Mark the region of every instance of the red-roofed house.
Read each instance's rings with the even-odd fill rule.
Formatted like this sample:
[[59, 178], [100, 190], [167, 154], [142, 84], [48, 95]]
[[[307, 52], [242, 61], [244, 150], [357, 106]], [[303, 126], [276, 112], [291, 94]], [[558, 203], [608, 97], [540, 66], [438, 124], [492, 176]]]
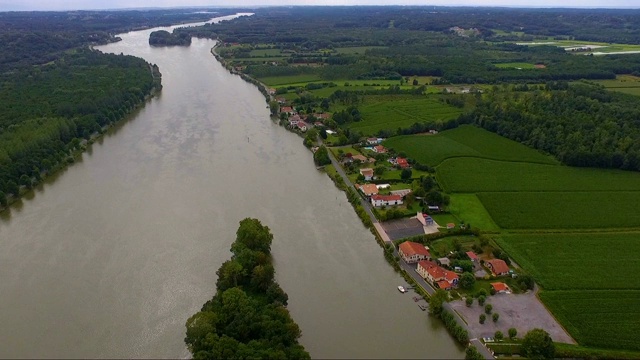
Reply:
[[478, 261], [478, 257], [473, 251], [469, 251], [465, 253], [469, 258], [471, 261], [476, 262]]
[[378, 189], [376, 185], [374, 184], [366, 184], [362, 185], [356, 185], [359, 189], [365, 196], [370, 196], [379, 194], [378, 193]]
[[429, 250], [423, 245], [415, 242], [407, 241], [400, 244], [398, 250], [399, 254], [404, 260], [406, 262], [410, 264], [415, 263], [422, 260], [429, 260], [431, 257]]
[[326, 113], [317, 113], [313, 115], [318, 119], [328, 119], [332, 116], [330, 114]]
[[371, 202], [374, 207], [386, 206], [399, 205], [403, 203], [402, 198], [401, 196], [397, 195], [375, 195], [371, 197]]
[[295, 110], [292, 107], [288, 106], [283, 106], [285, 107], [281, 107], [280, 112], [282, 113], [286, 113], [290, 115], [292, 115], [296, 114]]
[[505, 283], [501, 282], [493, 282], [495, 283], [491, 283], [492, 288], [494, 289], [496, 293], [504, 293], [508, 291], [509, 291], [509, 289], [507, 285]]
[[364, 169], [360, 169], [360, 175], [361, 173], [364, 177], [364, 180], [367, 181], [372, 180], [374, 177], [374, 170], [370, 168], [362, 168]]
[[459, 276], [455, 272], [447, 270], [439, 266], [435, 262], [424, 260], [419, 261], [416, 270], [423, 278], [427, 280], [441, 288], [447, 290], [453, 288], [457, 286], [459, 280]]
[[387, 150], [384, 146], [380, 145], [378, 145], [373, 147], [373, 151], [377, 153], [386, 153], [387, 151]]
[[301, 121], [298, 122], [297, 126], [302, 132], [306, 132], [308, 130], [309, 126], [308, 124], [301, 120]]
[[505, 275], [509, 273], [509, 268], [505, 261], [500, 259], [493, 259], [485, 261], [486, 266], [490, 269], [495, 276]]
[[407, 160], [407, 159], [399, 157], [396, 158], [396, 163], [398, 167], [403, 168], [401, 169], [407, 168], [410, 166]]

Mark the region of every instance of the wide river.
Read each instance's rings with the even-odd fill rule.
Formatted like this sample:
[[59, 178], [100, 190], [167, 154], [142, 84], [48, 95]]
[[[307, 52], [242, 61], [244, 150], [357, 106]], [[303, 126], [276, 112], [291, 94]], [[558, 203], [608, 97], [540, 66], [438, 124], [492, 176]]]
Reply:
[[190, 356], [183, 342], [186, 319], [214, 294], [217, 268], [230, 257], [229, 249], [241, 218], [257, 217], [274, 233], [273, 251], [278, 280], [289, 296], [289, 309], [303, 331], [301, 342], [314, 358], [463, 358], [463, 353], [437, 320], [430, 319], [413, 301], [411, 293], [400, 294], [396, 287], [405, 282], [384, 260], [381, 248], [353, 211], [346, 198], [324, 173], [318, 172], [301, 138], [272, 123], [263, 95], [254, 86], [227, 72], [209, 52], [215, 41], [195, 39], [190, 47], [152, 48], [147, 43], [150, 29], [120, 35], [123, 41], [99, 47], [100, 51], [135, 55], [159, 66], [164, 78], [162, 94], [148, 102], [144, 108], [92, 146], [82, 159], [3, 213], [0, 222], [0, 358], [170, 358]]

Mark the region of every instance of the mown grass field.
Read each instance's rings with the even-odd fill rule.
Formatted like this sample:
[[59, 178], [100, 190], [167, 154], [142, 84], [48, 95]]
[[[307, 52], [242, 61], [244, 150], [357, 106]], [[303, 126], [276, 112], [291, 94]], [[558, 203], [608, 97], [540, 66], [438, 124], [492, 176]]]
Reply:
[[455, 129], [442, 132], [436, 135], [417, 135], [393, 137], [385, 141], [385, 146], [392, 148], [399, 152], [403, 151], [418, 162], [432, 166], [437, 166], [447, 159], [461, 157], [474, 157], [510, 161], [518, 161], [548, 164], [558, 164], [557, 160], [519, 143], [474, 126], [461, 126]]
[[375, 95], [371, 96], [366, 96], [364, 102], [359, 107], [363, 120], [359, 122], [349, 123], [348, 128], [358, 131], [364, 135], [375, 135], [381, 130], [390, 130], [394, 131], [399, 128], [407, 128], [417, 122], [435, 123], [455, 118], [462, 113], [462, 109], [453, 107], [442, 102], [435, 96], [386, 95]]
[[[577, 341], [582, 345], [605, 348], [640, 350], [640, 342], [637, 337], [640, 332], [640, 291], [635, 290], [625, 291], [604, 291], [592, 290], [590, 291], [543, 291], [538, 295], [544, 303]], [[611, 273], [612, 276], [619, 275], [625, 275]]]
[[539, 283], [546, 290], [619, 290], [640, 289], [640, 277], [631, 275], [640, 272], [640, 233], [624, 233], [567, 233], [512, 234], [497, 236], [496, 241], [517, 263], [537, 279]]
[[305, 84], [309, 82], [319, 81], [321, 80], [318, 75], [312, 74], [305, 74], [301, 75], [280, 76], [272, 77], [263, 77], [257, 79], [259, 80], [267, 85], [280, 87], [289, 84], [301, 83]]
[[477, 196], [474, 194], [450, 194], [451, 202], [449, 206], [449, 211], [457, 218], [474, 227], [489, 231], [499, 231], [500, 229], [498, 225], [493, 220], [491, 216]]
[[442, 186], [449, 192], [463, 192], [468, 193], [489, 192], [544, 191], [640, 191], [640, 173], [618, 170], [585, 168], [518, 162], [512, 162], [473, 158], [455, 158], [446, 160], [437, 167], [438, 178]]
[[640, 212], [637, 205], [640, 201], [640, 191], [631, 192], [623, 191], [608, 192], [509, 192], [477, 193], [480, 200], [498, 226], [507, 229], [582, 229], [640, 227]]

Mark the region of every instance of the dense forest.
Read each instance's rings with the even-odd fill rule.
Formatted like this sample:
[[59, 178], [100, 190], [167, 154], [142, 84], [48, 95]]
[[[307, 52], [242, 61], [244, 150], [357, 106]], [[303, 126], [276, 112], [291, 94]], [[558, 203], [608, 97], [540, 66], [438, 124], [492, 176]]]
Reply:
[[171, 33], [167, 31], [163, 30], [159, 30], [151, 33], [149, 37], [149, 44], [153, 46], [189, 46], [191, 43], [191, 36], [187, 33]]
[[[326, 80], [345, 79], [386, 79], [403, 76], [439, 76], [444, 83], [463, 83], [542, 82], [556, 80], [597, 79], [612, 79], [617, 74], [640, 74], [640, 55], [607, 56], [603, 57], [574, 56], [555, 46], [518, 46], [505, 40], [521, 41], [538, 39], [530, 33], [539, 33], [542, 40], [553, 34], [560, 39], [587, 39], [611, 42], [640, 43], [640, 11], [539, 9], [395, 7], [375, 8], [308, 8], [275, 8], [258, 10], [254, 16], [193, 28], [176, 30], [200, 37], [218, 38], [227, 43], [238, 43], [258, 47], [269, 44], [269, 48], [278, 49], [287, 54], [286, 60], [276, 59], [279, 65], [247, 63], [246, 72], [256, 77], [315, 74]], [[224, 58], [249, 58], [251, 48], [219, 49]], [[507, 62], [523, 62], [542, 65], [539, 69], [521, 69], [495, 66]], [[361, 54], [334, 52], [338, 47], [376, 47], [364, 50]], [[460, 36], [451, 30], [455, 26], [476, 29], [472, 36]], [[518, 31], [522, 35], [513, 39], [496, 31]], [[310, 63], [332, 65], [312, 67], [297, 65]]]
[[286, 308], [288, 297], [274, 279], [275, 272], [270, 251], [273, 237], [268, 227], [262, 225], [259, 220], [247, 218], [240, 222], [236, 239], [231, 247], [233, 258], [222, 264], [217, 273], [216, 292], [215, 296], [204, 304], [201, 310], [187, 320], [185, 341], [195, 359], [252, 358], [269, 359], [310, 359], [309, 355], [298, 342], [301, 332]]
[[574, 166], [616, 168], [631, 170], [640, 170], [640, 100], [636, 96], [607, 91], [602, 87], [584, 84], [570, 85], [562, 82], [548, 83], [543, 89], [519, 86], [514, 89], [495, 89], [482, 100], [471, 115], [472, 121], [486, 129], [553, 155], [566, 164]]

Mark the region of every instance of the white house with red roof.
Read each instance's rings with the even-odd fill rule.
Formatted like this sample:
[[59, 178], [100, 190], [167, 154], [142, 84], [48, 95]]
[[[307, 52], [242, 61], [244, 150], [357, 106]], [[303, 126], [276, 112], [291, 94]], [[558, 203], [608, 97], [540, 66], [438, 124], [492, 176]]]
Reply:
[[377, 153], [386, 153], [387, 151], [387, 150], [384, 146], [380, 145], [378, 145], [373, 147], [373, 151]]
[[478, 262], [478, 256], [472, 251], [467, 251], [466, 254], [472, 262]]
[[509, 273], [509, 268], [505, 261], [500, 259], [493, 259], [485, 261], [485, 265], [489, 268], [494, 275], [497, 276], [505, 275]]
[[360, 169], [360, 174], [364, 176], [364, 180], [366, 181], [373, 180], [374, 176], [374, 170], [370, 168], [364, 168]]
[[371, 202], [374, 207], [388, 206], [399, 205], [403, 204], [402, 197], [398, 195], [375, 195], [371, 197]]
[[429, 281], [436, 286], [442, 289], [447, 290], [457, 287], [459, 276], [455, 272], [444, 269], [432, 261], [422, 260], [418, 262], [416, 270], [425, 280]]
[[397, 157], [396, 160], [396, 165], [400, 168], [402, 169], [410, 167], [409, 163], [408, 163], [407, 159], [399, 157]]
[[509, 287], [504, 283], [502, 282], [493, 282], [495, 283], [491, 283], [491, 285], [493, 289], [496, 293], [506, 293], [510, 291]]
[[297, 123], [297, 125], [298, 129], [302, 131], [302, 132], [306, 132], [308, 130], [309, 126], [308, 124], [301, 120]]
[[425, 246], [415, 242], [407, 241], [400, 244], [398, 248], [398, 252], [404, 261], [408, 263], [408, 264], [415, 263], [422, 260], [431, 260], [431, 255], [428, 248]]
[[290, 115], [295, 115], [297, 113], [292, 107], [288, 106], [282, 106], [280, 110], [281, 113], [286, 113]]
[[374, 184], [368, 184], [360, 185], [356, 184], [356, 186], [364, 195], [368, 197], [373, 195], [377, 195], [379, 191], [377, 186]]

